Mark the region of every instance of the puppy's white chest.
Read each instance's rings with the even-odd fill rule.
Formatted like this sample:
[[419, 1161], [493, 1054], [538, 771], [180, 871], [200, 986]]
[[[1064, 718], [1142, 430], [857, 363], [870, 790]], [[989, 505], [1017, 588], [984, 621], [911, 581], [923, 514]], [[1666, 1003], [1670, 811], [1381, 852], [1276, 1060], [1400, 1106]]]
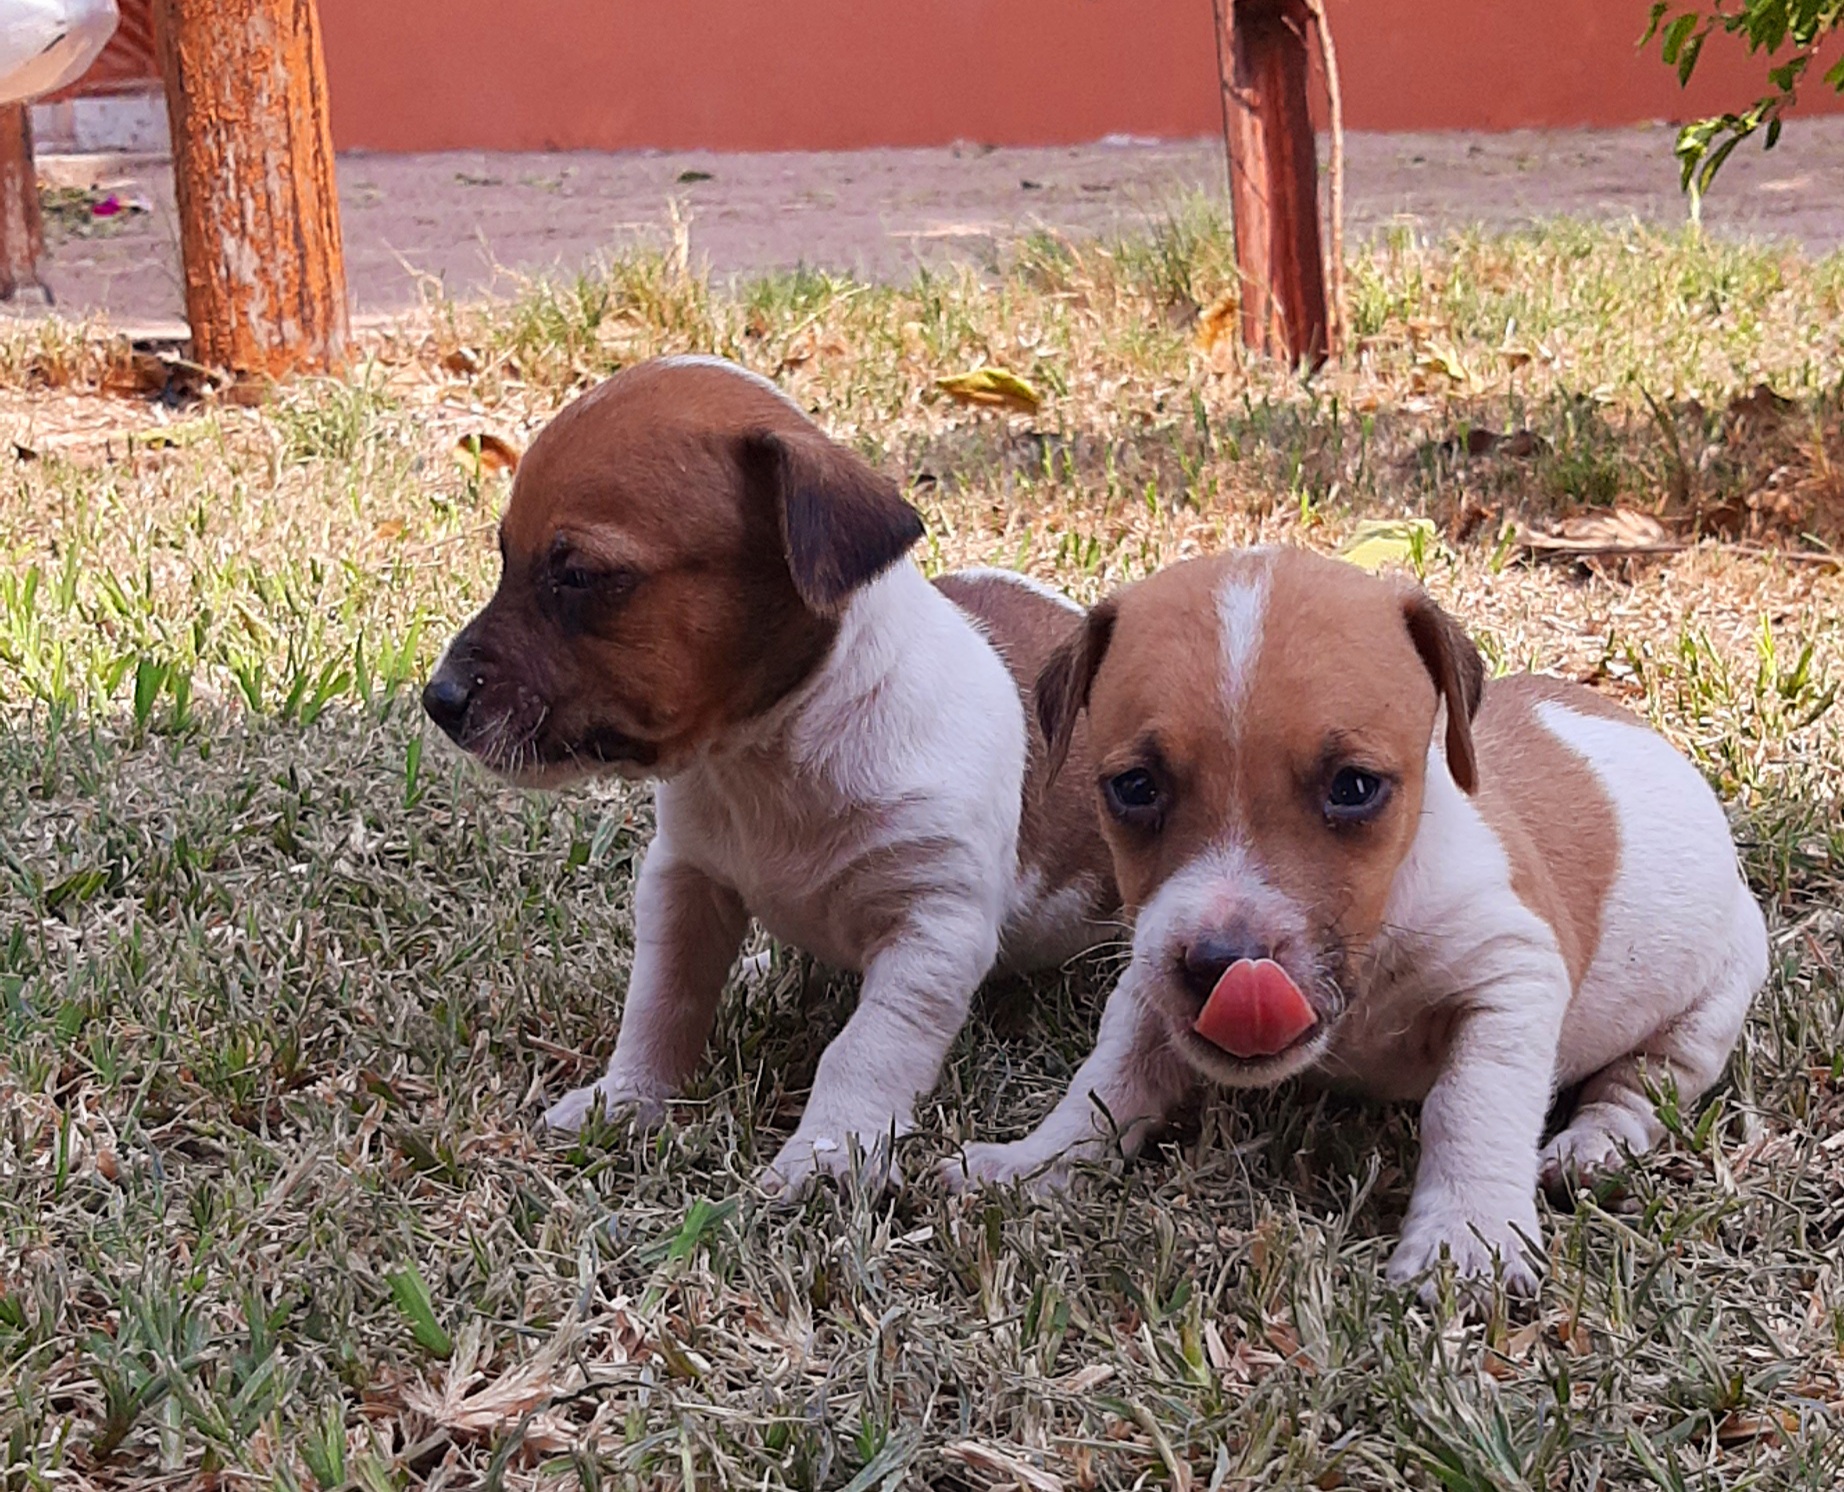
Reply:
[[829, 965], [860, 969], [864, 950], [852, 905], [863, 894], [853, 867], [860, 859], [865, 833], [862, 813], [849, 805], [824, 800], [807, 804], [804, 812], [781, 793], [721, 793], [673, 784], [661, 790], [661, 823], [674, 855], [689, 861], [740, 895], [749, 911], [775, 938], [801, 946]]
[[953, 831], [935, 814], [921, 814], [906, 801], [861, 802], [810, 782], [756, 792], [712, 791], [675, 782], [661, 789], [660, 829], [674, 856], [688, 861], [739, 894], [753, 917], [776, 939], [803, 948], [828, 966], [862, 972], [868, 959], [896, 933], [917, 907], [945, 893], [987, 904], [996, 922], [1004, 882], [1002, 848]]
[[836, 967], [860, 971], [900, 928], [948, 901], [970, 907], [996, 930], [1014, 874], [1025, 753], [1023, 709], [1005, 666], [960, 613], [913, 569], [899, 566], [866, 590], [852, 605], [826, 672], [791, 717], [660, 785], [659, 835], [668, 852], [734, 890], [768, 932]]

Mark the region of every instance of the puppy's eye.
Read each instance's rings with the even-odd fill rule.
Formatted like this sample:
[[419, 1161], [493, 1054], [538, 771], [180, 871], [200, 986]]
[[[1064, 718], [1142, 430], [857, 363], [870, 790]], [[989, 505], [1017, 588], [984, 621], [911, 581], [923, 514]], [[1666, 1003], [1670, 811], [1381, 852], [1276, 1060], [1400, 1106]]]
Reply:
[[634, 572], [624, 568], [608, 570], [588, 568], [579, 563], [566, 562], [553, 569], [551, 576], [552, 589], [561, 597], [578, 600], [592, 594], [601, 599], [619, 598], [632, 588], [637, 578]]
[[1379, 773], [1355, 766], [1345, 766], [1334, 775], [1327, 791], [1324, 805], [1326, 817], [1333, 823], [1362, 822], [1375, 817], [1387, 802], [1390, 790], [1390, 780]]
[[1106, 779], [1103, 789], [1109, 810], [1117, 819], [1146, 827], [1156, 823], [1165, 806], [1164, 796], [1154, 775], [1144, 768], [1133, 768]]

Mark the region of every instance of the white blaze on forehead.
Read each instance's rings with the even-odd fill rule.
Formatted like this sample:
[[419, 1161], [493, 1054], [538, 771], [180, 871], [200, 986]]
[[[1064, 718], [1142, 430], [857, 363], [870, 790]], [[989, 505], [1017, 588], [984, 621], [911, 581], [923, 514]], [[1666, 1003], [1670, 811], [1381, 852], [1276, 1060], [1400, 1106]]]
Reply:
[[1269, 575], [1267, 561], [1263, 559], [1226, 577], [1219, 585], [1215, 595], [1222, 663], [1222, 694], [1233, 727], [1238, 721], [1249, 691], [1261, 644], [1269, 592]]

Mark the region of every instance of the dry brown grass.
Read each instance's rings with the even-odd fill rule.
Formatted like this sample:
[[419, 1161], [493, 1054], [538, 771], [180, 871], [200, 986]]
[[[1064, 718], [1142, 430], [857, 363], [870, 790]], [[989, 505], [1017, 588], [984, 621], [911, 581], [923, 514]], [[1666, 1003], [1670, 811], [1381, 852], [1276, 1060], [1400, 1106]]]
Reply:
[[[1229, 260], [1221, 226], [1189, 211], [1153, 240], [1110, 246], [1022, 243], [998, 270], [886, 289], [812, 276], [717, 288], [670, 259], [629, 261], [493, 308], [440, 306], [375, 343], [349, 379], [292, 385], [256, 410], [209, 400], [176, 410], [94, 391], [133, 370], [98, 331], [53, 325], [0, 347], [0, 419], [22, 456], [0, 506], [0, 1057], [0, 1486], [894, 1486], [1833, 1487], [1840, 1471], [1844, 1083], [1838, 622], [1841, 262], [1681, 238], [1558, 227], [1527, 238], [1379, 244], [1351, 264], [1356, 356], [1310, 380], [1242, 362], [1218, 339]], [[1655, 718], [1721, 785], [1775, 929], [1776, 970], [1722, 1094], [1611, 1193], [1549, 1218], [1551, 1273], [1540, 1305], [1472, 1327], [1423, 1310], [1378, 1274], [1413, 1168], [1411, 1116], [1284, 1092], [1212, 1100], [1148, 1158], [1056, 1203], [825, 1191], [791, 1213], [764, 1207], [745, 1181], [786, 1128], [853, 987], [783, 948], [737, 983], [700, 1086], [651, 1139], [616, 1128], [550, 1149], [530, 1129], [538, 1098], [581, 1079], [610, 1042], [628, 957], [631, 868], [649, 829], [648, 795], [616, 787], [536, 799], [490, 785], [425, 738], [406, 688], [492, 583], [502, 475], [456, 459], [456, 442], [484, 431], [520, 443], [575, 387], [630, 359], [677, 350], [721, 351], [760, 369], [905, 480], [929, 522], [928, 565], [1015, 565], [1087, 598], [1182, 554], [1261, 536], [1333, 547], [1363, 518], [1431, 518], [1409, 557], [1502, 664], [1589, 678]], [[904, 1160], [912, 1176], [966, 1135], [1015, 1133], [1041, 1113], [1084, 1050], [1107, 971], [1094, 966], [987, 998]], [[1533, 562], [1517, 538], [1619, 506], [1655, 520], [1677, 553]], [[957, 405], [935, 380], [986, 363], [1016, 371], [1043, 396], [1032, 415]], [[1533, 437], [1465, 454], [1479, 429]]]

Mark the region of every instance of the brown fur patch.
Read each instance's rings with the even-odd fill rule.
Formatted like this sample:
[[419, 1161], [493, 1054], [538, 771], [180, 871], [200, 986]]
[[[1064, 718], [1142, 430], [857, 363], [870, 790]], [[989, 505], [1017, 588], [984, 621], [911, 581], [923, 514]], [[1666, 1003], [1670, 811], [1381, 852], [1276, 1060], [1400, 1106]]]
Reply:
[[1089, 611], [1081, 625], [1070, 630], [1044, 660], [1029, 691], [1034, 721], [1046, 744], [1048, 773], [1054, 778], [1062, 772], [1089, 699], [1094, 676], [1110, 644], [1116, 614], [1112, 598], [1106, 598]]
[[758, 463], [763, 478], [778, 493], [788, 568], [802, 599], [818, 614], [835, 616], [851, 594], [895, 563], [924, 534], [920, 516], [899, 496], [895, 484], [816, 430], [753, 433], [745, 442], [746, 459]]
[[[1477, 773], [1476, 805], [1507, 851], [1515, 894], [1551, 925], [1577, 984], [1594, 956], [1619, 853], [1614, 807], [1586, 763], [1537, 722], [1536, 705], [1553, 700], [1582, 713], [1632, 718], [1589, 690], [1533, 675], [1480, 683], [1477, 653], [1457, 625], [1417, 592], [1300, 550], [1228, 554], [1180, 564], [1115, 595], [1112, 635], [1086, 688], [1096, 783], [1133, 768], [1154, 773], [1164, 804], [1154, 825], [1102, 819], [1125, 903], [1134, 909], [1207, 846], [1235, 839], [1253, 855], [1264, 878], [1306, 912], [1315, 956], [1368, 945], [1380, 925], [1395, 876], [1419, 829], [1429, 745], [1441, 698], [1450, 699]], [[1326, 809], [1326, 788], [1346, 765], [1384, 776], [1393, 784], [1386, 807], [1366, 822], [1336, 823]], [[1225, 611], [1260, 627], [1259, 639], [1235, 652], [1249, 672], [1226, 691]], [[1261, 611], [1220, 604], [1225, 585], [1266, 591]]]
[[1066, 770], [1053, 772], [1051, 754], [1033, 701], [1037, 678], [1056, 649], [1087, 626], [1084, 614], [1007, 577], [981, 574], [950, 574], [937, 578], [937, 588], [976, 621], [1010, 670], [1025, 706], [1029, 748], [1019, 844], [1020, 867], [1039, 873], [1045, 895], [1088, 879], [1099, 888], [1092, 910], [1103, 916], [1118, 904], [1111, 860], [1098, 829], [1093, 793], [1093, 769], [1086, 721], [1076, 720], [1064, 744]]
[[1484, 680], [1484, 665], [1476, 647], [1457, 622], [1418, 589], [1410, 593], [1403, 605], [1410, 636], [1446, 707], [1446, 759], [1457, 786], [1469, 794], [1476, 790], [1478, 774], [1471, 723], [1480, 706]]
[[1554, 929], [1573, 983], [1577, 989], [1599, 946], [1604, 907], [1618, 868], [1620, 845], [1615, 807], [1592, 768], [1537, 719], [1537, 705], [1551, 701], [1579, 713], [1620, 719], [1637, 725], [1633, 716], [1582, 686], [1526, 673], [1489, 682], [1473, 731], [1482, 774], [1475, 804], [1508, 853], [1515, 895]]
[[[1156, 830], [1104, 819], [1125, 903], [1135, 907], [1203, 848], [1233, 835], [1253, 849], [1269, 882], [1308, 911], [1316, 942], [1333, 949], [1367, 941], [1377, 928], [1398, 866], [1418, 827], [1427, 746], [1436, 710], [1436, 691], [1407, 628], [1401, 589], [1342, 564], [1300, 550], [1222, 555], [1180, 564], [1118, 594], [1113, 640], [1094, 677], [1090, 708], [1098, 780], [1137, 767], [1155, 774], [1168, 805]], [[1267, 597], [1234, 720], [1228, 712], [1219, 592], [1227, 584], [1265, 587]], [[1333, 825], [1324, 808], [1330, 778], [1352, 763], [1387, 777], [1393, 785], [1385, 809], [1370, 823]]]
[[640, 769], [670, 763], [774, 705], [821, 666], [837, 633], [836, 612], [852, 590], [895, 561], [920, 533], [920, 521], [887, 480], [822, 433], [773, 389], [724, 366], [652, 361], [624, 371], [564, 408], [539, 435], [520, 464], [501, 528], [502, 577], [494, 598], [456, 639], [445, 666], [475, 681], [474, 694], [456, 738], [500, 770], [569, 773], [609, 761]]

